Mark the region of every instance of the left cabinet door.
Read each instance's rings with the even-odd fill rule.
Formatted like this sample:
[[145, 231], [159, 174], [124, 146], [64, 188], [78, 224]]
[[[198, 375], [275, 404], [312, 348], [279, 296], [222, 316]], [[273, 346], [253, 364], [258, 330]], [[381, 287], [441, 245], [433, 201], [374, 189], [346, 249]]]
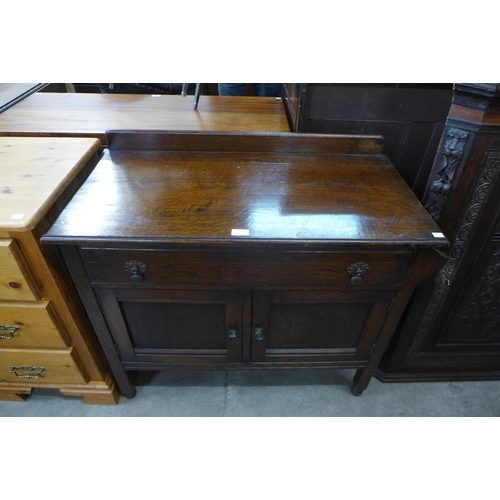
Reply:
[[238, 363], [242, 361], [242, 325], [243, 293], [236, 290], [225, 291], [190, 290], [113, 289], [99, 288], [96, 292], [105, 318], [125, 369], [157, 368], [184, 365], [188, 366]]

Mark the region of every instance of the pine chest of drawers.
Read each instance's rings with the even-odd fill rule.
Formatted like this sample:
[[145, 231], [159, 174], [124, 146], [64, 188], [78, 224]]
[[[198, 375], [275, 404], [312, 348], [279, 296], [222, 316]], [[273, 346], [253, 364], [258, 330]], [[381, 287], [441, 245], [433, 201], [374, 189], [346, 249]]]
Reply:
[[55, 388], [67, 395], [83, 396], [85, 403], [115, 404], [118, 399], [118, 391], [108, 365], [85, 313], [54, 246], [41, 246], [39, 238], [54, 220], [97, 163], [100, 144], [96, 139], [40, 138], [25, 138], [7, 137], [0, 140], [0, 400], [23, 400], [35, 388]]
[[265, 368], [344, 367], [357, 368], [352, 390], [357, 396], [365, 389], [416, 286], [442, 261], [436, 249], [447, 245], [445, 238], [382, 152], [381, 138], [258, 133], [117, 132], [107, 133], [108, 149], [92, 174], [41, 240], [59, 247], [123, 394], [131, 398], [136, 392], [127, 375], [126, 370], [185, 368], [261, 369]]

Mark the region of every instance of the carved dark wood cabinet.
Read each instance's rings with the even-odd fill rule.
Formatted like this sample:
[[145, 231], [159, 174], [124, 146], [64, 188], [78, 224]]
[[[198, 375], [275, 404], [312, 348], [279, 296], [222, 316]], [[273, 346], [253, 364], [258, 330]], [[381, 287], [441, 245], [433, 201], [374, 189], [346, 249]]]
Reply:
[[366, 387], [416, 286], [442, 263], [436, 248], [446, 249], [448, 241], [384, 155], [380, 137], [321, 136], [286, 133], [257, 133], [109, 132], [107, 139], [109, 148], [89, 178], [42, 240], [58, 245], [123, 394], [131, 398], [136, 392], [125, 371], [131, 370], [178, 368], [260, 369], [265, 368], [346, 367], [357, 368], [352, 390], [358, 396]]
[[450, 107], [453, 93], [452, 84], [357, 84], [297, 83], [284, 85], [283, 98], [291, 130], [306, 133], [351, 134], [376, 134], [384, 137], [384, 152], [420, 200], [423, 196], [427, 181]]
[[384, 381], [396, 380], [483, 379], [500, 378], [500, 84], [455, 84], [454, 99], [428, 183], [424, 199], [425, 205], [450, 241], [451, 246], [445, 264], [435, 277], [417, 292], [392, 344], [381, 364], [377, 375]]

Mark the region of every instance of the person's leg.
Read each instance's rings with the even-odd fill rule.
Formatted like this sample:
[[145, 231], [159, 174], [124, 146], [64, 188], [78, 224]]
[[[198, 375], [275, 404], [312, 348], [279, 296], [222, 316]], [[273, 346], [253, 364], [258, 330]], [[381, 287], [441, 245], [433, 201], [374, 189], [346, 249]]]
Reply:
[[242, 96], [246, 95], [246, 91], [247, 83], [218, 83], [218, 91], [220, 96]]
[[254, 83], [255, 95], [259, 96], [281, 97], [282, 84], [274, 83]]

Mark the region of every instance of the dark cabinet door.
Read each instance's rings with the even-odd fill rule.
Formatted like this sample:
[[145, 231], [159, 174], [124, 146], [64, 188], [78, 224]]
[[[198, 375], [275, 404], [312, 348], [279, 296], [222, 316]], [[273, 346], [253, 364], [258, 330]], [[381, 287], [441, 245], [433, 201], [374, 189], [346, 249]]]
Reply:
[[242, 361], [242, 293], [238, 291], [101, 289], [96, 289], [97, 294], [114, 341], [118, 349], [124, 366], [131, 368], [152, 367], [165, 365], [221, 363], [236, 363]]
[[388, 312], [394, 293], [383, 291], [325, 291], [299, 290], [295, 291], [255, 291], [253, 295], [253, 305], [251, 351], [251, 362], [319, 362], [367, 360]]
[[248, 331], [243, 323], [244, 313], [243, 292], [236, 290], [164, 290], [117, 288], [98, 288], [96, 291], [108, 326], [125, 369], [158, 368], [169, 366], [202, 366], [218, 364], [243, 363], [243, 345], [250, 345], [250, 363], [288, 363], [323, 364], [336, 363], [354, 366], [365, 364], [377, 339], [394, 296], [393, 291], [344, 290], [256, 290], [251, 293], [251, 337], [244, 339], [241, 332]]

